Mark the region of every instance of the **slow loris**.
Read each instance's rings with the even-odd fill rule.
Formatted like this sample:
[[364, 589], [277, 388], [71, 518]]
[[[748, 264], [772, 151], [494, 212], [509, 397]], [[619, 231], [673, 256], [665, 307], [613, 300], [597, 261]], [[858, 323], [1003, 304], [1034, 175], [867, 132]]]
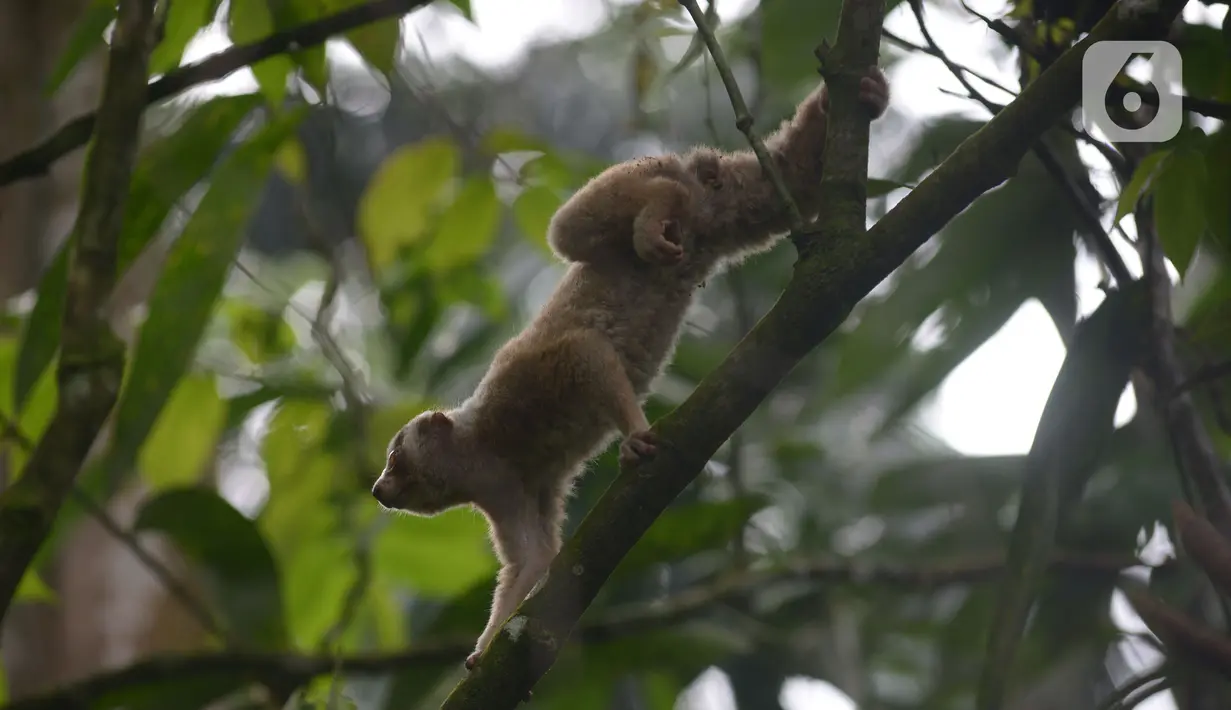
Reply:
[[[788, 230], [788, 213], [751, 151], [728, 153], [701, 146], [687, 153], [637, 159], [610, 167], [578, 190], [554, 215], [548, 230], [548, 242], [569, 267], [547, 303], [528, 326], [500, 349], [472, 396], [452, 410], [423, 412], [400, 429], [389, 443], [386, 466], [371, 491], [382, 506], [430, 516], [459, 505], [472, 504], [487, 516], [495, 549], [502, 564], [488, 622], [465, 666], [472, 668], [497, 631], [544, 574], [560, 546], [565, 500], [586, 463], [621, 433], [620, 461], [627, 466], [654, 454], [657, 442], [640, 405], [674, 350], [686, 311], [699, 284], [728, 264], [770, 247]], [[765, 143], [804, 217], [815, 216], [826, 129], [827, 92], [823, 86], [812, 93]], [[861, 99], [875, 119], [885, 111], [889, 90], [883, 73], [873, 66], [861, 84]]]

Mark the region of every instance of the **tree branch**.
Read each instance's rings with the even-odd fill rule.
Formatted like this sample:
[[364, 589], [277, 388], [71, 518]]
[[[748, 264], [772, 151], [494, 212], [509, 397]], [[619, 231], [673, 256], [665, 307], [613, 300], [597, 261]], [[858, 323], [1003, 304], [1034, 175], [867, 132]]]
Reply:
[[[293, 28], [275, 33], [259, 41], [235, 46], [194, 63], [183, 66], [150, 83], [139, 106], [143, 107], [178, 94], [196, 85], [220, 79], [238, 70], [272, 56], [321, 44], [332, 36], [391, 17], [404, 15], [432, 0], [374, 0]], [[52, 163], [88, 142], [94, 131], [98, 113], [88, 113], [74, 119], [41, 144], [14, 156], [0, 164], [0, 186], [45, 174]]]
[[[451, 666], [460, 662], [473, 648], [473, 636], [467, 635], [430, 641], [396, 653], [344, 656], [283, 654], [236, 651], [164, 655], [139, 661], [128, 667], [99, 674], [42, 695], [14, 701], [0, 710], [59, 710], [84, 706], [105, 696], [157, 681], [183, 682], [209, 676], [242, 677], [250, 682], [279, 682], [297, 688], [317, 677], [337, 672], [350, 675], [383, 675], [416, 666]], [[632, 603], [608, 610], [600, 619], [580, 625], [582, 638], [596, 643], [684, 621], [726, 600], [757, 593], [772, 584], [806, 581], [826, 585], [843, 584], [863, 588], [893, 587], [915, 592], [936, 590], [952, 584], [977, 583], [991, 578], [1003, 568], [1002, 557], [974, 557], [925, 565], [858, 564], [842, 559], [805, 559], [757, 571], [742, 571], [657, 601]], [[1073, 552], [1053, 555], [1052, 566], [1056, 571], [1080, 575], [1089, 574], [1108, 575], [1141, 563], [1135, 557], [1119, 555], [1092, 555]]]
[[624, 555], [787, 373], [845, 320], [853, 306], [974, 199], [1005, 180], [1040, 136], [1079, 102], [1082, 55], [1091, 42], [1116, 39], [1146, 39], [1162, 35], [1186, 0], [1165, 0], [1132, 13], [1112, 10], [1085, 39], [1060, 57], [1013, 102], [955, 150], [950, 156], [864, 235], [868, 115], [857, 110], [858, 79], [874, 61], [881, 19], [880, 4], [872, 0], [845, 0], [837, 45], [825, 59], [832, 104], [822, 182], [826, 187], [820, 230], [826, 238], [806, 241], [791, 281], [775, 306], [718, 367], [698, 384], [692, 396], [653, 426], [663, 442], [653, 460], [621, 473], [556, 557], [544, 581], [507, 622], [473, 672], [456, 687], [443, 706], [444, 710], [500, 710], [514, 707], [551, 666], [578, 619]]
[[82, 201], [71, 240], [67, 295], [62, 318], [62, 335], [57, 375], [57, 410], [15, 484], [0, 494], [0, 621], [7, 612], [19, 581], [48, 534], [85, 458], [118, 397], [125, 364], [124, 346], [112, 331], [99, 305], [107, 302], [116, 281], [117, 249], [137, 148], [142, 109], [146, 102], [149, 55], [155, 43], [155, 0], [121, 0], [113, 33], [95, 140], [85, 163]]

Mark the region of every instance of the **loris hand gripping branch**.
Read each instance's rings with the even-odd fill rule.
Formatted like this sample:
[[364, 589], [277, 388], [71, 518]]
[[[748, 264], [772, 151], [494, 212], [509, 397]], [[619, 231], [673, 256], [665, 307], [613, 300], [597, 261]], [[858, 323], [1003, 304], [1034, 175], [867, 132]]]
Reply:
[[[673, 352], [686, 311], [699, 284], [726, 265], [771, 246], [788, 230], [788, 213], [751, 151], [726, 153], [700, 146], [686, 154], [644, 158], [613, 166], [582, 187], [555, 214], [549, 226], [548, 243], [570, 266], [547, 303], [525, 330], [501, 348], [471, 397], [452, 410], [423, 412], [404, 425], [389, 442], [387, 464], [371, 492], [383, 506], [429, 516], [455, 506], [472, 504], [487, 516], [495, 549], [502, 563], [489, 620], [466, 664], [471, 669], [495, 634], [546, 571], [560, 546], [565, 500], [587, 461], [605, 449], [619, 432], [621, 463], [627, 465], [654, 454], [657, 443], [640, 405]], [[827, 91], [815, 90], [765, 143], [805, 218], [816, 214], [826, 129]], [[889, 87], [881, 71], [873, 66], [861, 83], [861, 99], [875, 119], [885, 111]]]

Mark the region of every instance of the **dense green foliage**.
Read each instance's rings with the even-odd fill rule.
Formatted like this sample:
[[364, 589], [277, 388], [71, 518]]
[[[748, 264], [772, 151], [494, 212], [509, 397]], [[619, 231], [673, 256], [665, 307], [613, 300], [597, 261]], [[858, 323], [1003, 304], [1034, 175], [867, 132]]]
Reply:
[[[132, 531], [165, 534], [196, 572], [193, 590], [212, 618], [206, 651], [269, 654], [207, 671], [152, 672], [91, 695], [89, 708], [195, 708], [253, 683], [305, 685], [299, 700], [312, 707], [434, 708], [459, 676], [462, 657], [486, 618], [495, 567], [483, 519], [468, 509], [428, 519], [383, 515], [368, 493], [393, 431], [423, 407], [452, 404], [467, 395], [494, 350], [530, 316], [558, 272], [545, 241], [546, 222], [570, 192], [611, 162], [616, 140], [599, 145], [580, 134], [642, 130], [677, 145], [700, 140], [741, 148], [704, 50], [678, 53], [693, 33], [676, 2], [647, 0], [617, 12], [595, 36], [537, 52], [515, 79], [489, 80], [464, 67], [447, 67], [429, 91], [405, 79], [432, 64], [399, 54], [405, 27], [387, 19], [344, 36], [394, 97], [382, 119], [348, 116], [333, 99], [359, 72], [316, 46], [259, 62], [253, 94], [177, 98], [153, 108], [131, 186], [120, 247], [121, 269], [137, 268], [147, 249], [167, 250], [129, 347], [128, 370], [110, 428], [77, 483], [98, 500], [137, 485], [147, 492]], [[1076, 262], [1088, 263], [1090, 227], [1062, 185], [1031, 154], [1013, 177], [959, 215], [792, 374], [626, 558], [529, 704], [533, 708], [673, 708], [681, 692], [711, 665], [725, 670], [740, 708], [777, 708], [783, 681], [796, 676], [827, 679], [867, 708], [969, 708], [995, 626], [996, 644], [1013, 644], [1012, 696], [1070, 673], [1080, 679], [1047, 691], [1049, 707], [1094, 707], [1125, 662], [1109, 605], [1119, 577], [1184, 491], [1165, 422], [1141, 399], [1134, 420], [1115, 430], [1111, 421], [1141, 350], [1146, 297], [1124, 288], [1080, 321]], [[1188, 122], [1180, 136], [1151, 150], [1099, 209], [1128, 226], [1149, 204], [1159, 241], [1183, 280], [1182, 361], [1190, 373], [1231, 361], [1231, 127]], [[1032, 299], [1044, 306], [1070, 350], [1028, 455], [964, 456], [920, 430], [919, 412], [945, 379]], [[56, 403], [55, 368], [69, 261], [62, 247], [26, 306], [14, 302], [0, 325], [0, 449], [14, 480]], [[669, 373], [647, 407], [651, 421], [681, 402], [773, 302], [789, 275], [794, 254], [787, 244], [706, 285]], [[838, 3], [780, 0], [718, 32], [731, 55], [758, 71], [757, 126], [773, 126], [816, 79], [812, 47], [836, 27]], [[154, 76], [176, 67], [193, 35], [215, 18], [237, 45], [331, 14], [360, 0], [232, 0], [220, 15], [219, 0], [175, 0], [150, 65]], [[629, 123], [545, 129], [546, 121], [480, 98], [546, 86], [580, 58], [630, 78]], [[947, 116], [927, 122], [870, 186], [869, 216], [878, 217], [987, 119]], [[1231, 104], [1231, 22], [1221, 27], [1189, 26], [1182, 38], [1187, 95]], [[84, 12], [50, 90], [99, 42], [115, 10], [98, 0]], [[1224, 462], [1231, 456], [1231, 434], [1218, 395], [1227, 378], [1195, 387], [1197, 406]], [[595, 462], [570, 505], [570, 531], [617, 473], [610, 451]], [[1094, 189], [1072, 132], [1055, 129], [1047, 143], [1079, 185]], [[1160, 593], [1190, 611], [1204, 589], [1199, 571], [1184, 566]], [[24, 604], [56, 603], [36, 564], [17, 593]], [[70, 502], [40, 557], [44, 563], [86, 511]], [[1027, 621], [1028, 602], [1001, 592], [1038, 592]], [[414, 110], [447, 117], [401, 122]], [[467, 2], [436, 5], [468, 17]], [[294, 667], [293, 653], [326, 663]], [[885, 43], [891, 61], [906, 53]]]

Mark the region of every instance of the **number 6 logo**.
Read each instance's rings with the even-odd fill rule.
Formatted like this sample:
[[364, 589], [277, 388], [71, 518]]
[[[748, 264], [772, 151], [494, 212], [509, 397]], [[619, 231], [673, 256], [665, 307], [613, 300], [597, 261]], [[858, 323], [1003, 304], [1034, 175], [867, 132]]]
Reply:
[[[1182, 107], [1180, 95], [1167, 91], [1160, 80], [1169, 77], [1179, 77], [1182, 65], [1181, 55], [1176, 47], [1164, 41], [1103, 41], [1092, 44], [1083, 55], [1082, 82], [1082, 116], [1084, 128], [1089, 131], [1096, 127], [1112, 141], [1125, 142], [1164, 142], [1177, 135], [1182, 125]], [[1156, 69], [1153, 82], [1159, 98], [1157, 112], [1150, 122], [1139, 128], [1126, 128], [1119, 125], [1111, 118], [1107, 110], [1106, 99], [1107, 90], [1132, 54], [1150, 54]], [[1123, 97], [1125, 108], [1134, 112], [1141, 104], [1141, 95], [1129, 90]]]

